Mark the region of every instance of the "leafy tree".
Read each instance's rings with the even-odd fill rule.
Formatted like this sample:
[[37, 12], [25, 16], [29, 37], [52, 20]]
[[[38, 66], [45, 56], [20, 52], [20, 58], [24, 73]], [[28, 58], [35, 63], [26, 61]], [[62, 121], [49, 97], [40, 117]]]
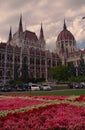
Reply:
[[68, 66], [69, 77], [74, 76], [76, 76], [76, 68], [73, 63], [74, 62], [70, 62], [69, 61]]
[[63, 65], [59, 65], [59, 66], [51, 68], [49, 71], [49, 75], [54, 79], [58, 80], [59, 81], [64, 81], [68, 80], [68, 67]]
[[18, 80], [10, 80], [9, 83], [10, 85], [23, 84], [23, 81], [20, 79], [16, 79]]
[[85, 76], [85, 65], [84, 60], [82, 55], [81, 53], [80, 62], [80, 63], [78, 67], [78, 76]]
[[26, 56], [23, 60], [22, 65], [22, 71], [21, 69], [22, 75], [22, 79], [25, 83], [28, 82], [29, 77], [28, 72], [28, 66], [26, 62], [27, 60]]
[[15, 84], [15, 80], [9, 80], [9, 84]]
[[81, 82], [85, 82], [85, 76], [79, 76], [77, 77], [73, 76], [71, 77], [70, 77], [69, 81], [71, 82], [75, 82], [80, 83]]

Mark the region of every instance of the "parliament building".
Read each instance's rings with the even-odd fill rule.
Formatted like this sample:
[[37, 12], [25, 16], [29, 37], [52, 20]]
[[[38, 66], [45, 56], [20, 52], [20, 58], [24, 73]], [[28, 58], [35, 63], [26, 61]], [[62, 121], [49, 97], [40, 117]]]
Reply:
[[24, 30], [23, 32], [22, 16], [20, 16], [19, 26], [16, 32], [12, 35], [11, 27], [10, 30], [8, 39], [6, 43], [0, 43], [0, 82], [5, 82], [11, 80], [15, 79], [14, 78], [15, 64], [17, 65], [18, 71], [17, 69], [19, 77], [21, 77], [22, 73], [21, 75], [22, 63], [25, 61], [28, 66], [28, 70], [29, 78], [36, 78], [34, 79], [41, 78], [48, 79], [48, 73], [49, 69], [58, 65], [61, 64], [65, 65], [70, 62], [74, 62], [72, 63], [77, 67], [80, 61], [81, 53], [83, 57], [85, 60], [85, 50], [81, 50], [77, 48], [76, 43], [75, 37], [73, 35], [67, 28], [65, 21], [64, 19], [64, 22], [63, 29], [59, 34], [57, 37], [57, 39], [55, 42], [56, 46], [56, 50], [53, 52], [46, 50], [46, 43], [43, 30], [42, 24], [41, 24], [39, 37], [37, 36], [35, 32], [32, 32], [28, 30]]
[[39, 37], [37, 36], [35, 32], [32, 32], [28, 30], [23, 31], [22, 16], [20, 16], [19, 26], [16, 32], [12, 35], [11, 27], [10, 30], [9, 35], [7, 43], [0, 43], [0, 82], [5, 82], [11, 80], [15, 79], [14, 78], [15, 64], [17, 65], [18, 71], [17, 69], [19, 77], [21, 77], [22, 73], [21, 75], [22, 63], [25, 61], [28, 66], [28, 70], [29, 78], [43, 78], [47, 80], [48, 78], [48, 72], [49, 68], [53, 67], [58, 65], [58, 60], [59, 58], [56, 52], [51, 52], [48, 50], [46, 50], [46, 41], [45, 41], [43, 29], [42, 24], [41, 24]]

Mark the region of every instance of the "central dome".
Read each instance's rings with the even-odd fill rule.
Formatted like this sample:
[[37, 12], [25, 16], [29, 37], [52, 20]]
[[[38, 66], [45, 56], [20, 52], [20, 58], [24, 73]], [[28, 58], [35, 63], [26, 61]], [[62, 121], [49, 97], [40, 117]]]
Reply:
[[60, 32], [57, 38], [57, 41], [68, 40], [75, 40], [75, 39], [73, 35], [70, 31], [68, 31], [65, 23], [65, 19], [64, 22], [63, 31]]

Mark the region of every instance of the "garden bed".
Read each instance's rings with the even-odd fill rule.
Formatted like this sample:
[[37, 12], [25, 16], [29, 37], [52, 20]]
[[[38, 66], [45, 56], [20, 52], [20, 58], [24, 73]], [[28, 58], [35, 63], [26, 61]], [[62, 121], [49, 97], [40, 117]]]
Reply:
[[21, 94], [22, 95], [0, 96], [0, 130], [85, 130], [85, 97], [84, 95], [78, 96], [58, 96], [54, 95], [50, 96], [29, 96]]

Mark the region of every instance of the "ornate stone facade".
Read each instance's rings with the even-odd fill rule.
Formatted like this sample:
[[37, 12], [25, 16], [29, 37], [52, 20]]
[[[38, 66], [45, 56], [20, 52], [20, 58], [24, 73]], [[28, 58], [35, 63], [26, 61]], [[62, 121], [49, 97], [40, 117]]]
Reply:
[[26, 61], [26, 62], [28, 66], [29, 79], [30, 78], [45, 78], [47, 81], [48, 77], [48, 72], [49, 68], [54, 67], [52, 66], [57, 66], [58, 62], [58, 57], [57, 53], [53, 52], [51, 52], [48, 50], [46, 50], [46, 43], [44, 37], [43, 29], [41, 24], [40, 34], [39, 39], [35, 33], [28, 30], [23, 31], [22, 20], [22, 15], [20, 18], [19, 27], [16, 33], [12, 36], [11, 27], [10, 29], [8, 41], [7, 43], [1, 43], [0, 46], [0, 80], [1, 82], [5, 82], [11, 79], [14, 79], [14, 67], [15, 63], [17, 64], [19, 76], [20, 78], [21, 74], [22, 63], [25, 57]]
[[35, 33], [28, 30], [23, 31], [22, 20], [22, 15], [20, 18], [19, 27], [16, 33], [12, 35], [11, 29], [10, 27], [9, 37], [7, 43], [0, 43], [0, 82], [5, 82], [11, 79], [14, 79], [14, 67], [15, 63], [17, 64], [19, 77], [21, 77], [21, 73], [22, 65], [23, 60], [26, 59], [26, 64], [27, 62], [28, 68], [29, 78], [45, 78], [47, 81], [48, 77], [48, 72], [49, 68], [56, 66], [61, 62], [65, 65], [66, 64], [69, 62], [73, 62], [73, 64], [77, 67], [80, 61], [81, 53], [85, 62], [85, 49], [83, 50], [78, 49], [76, 45], [76, 41], [72, 33], [68, 30], [64, 19], [64, 24], [63, 29], [59, 34], [57, 38], [56, 45], [56, 52], [51, 52], [48, 50], [46, 50], [46, 44], [44, 36], [42, 24], [41, 25], [39, 39]]
[[62, 62], [62, 64], [67, 64], [69, 62], [73, 62], [73, 64], [77, 67], [80, 61], [81, 53], [85, 61], [85, 50], [81, 50], [77, 48], [76, 43], [76, 41], [72, 33], [68, 30], [64, 19], [64, 24], [63, 29], [59, 34], [57, 38], [56, 45], [56, 51]]

